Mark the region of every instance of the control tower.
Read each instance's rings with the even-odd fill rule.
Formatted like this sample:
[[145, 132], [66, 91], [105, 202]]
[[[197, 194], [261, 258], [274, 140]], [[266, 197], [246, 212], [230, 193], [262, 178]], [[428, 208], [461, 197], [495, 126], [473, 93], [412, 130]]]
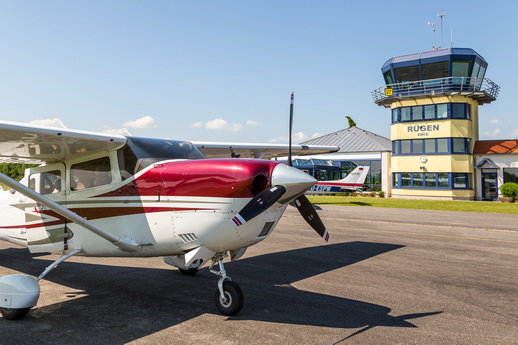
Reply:
[[478, 107], [496, 100], [500, 87], [485, 77], [487, 63], [481, 55], [469, 48], [449, 48], [391, 58], [383, 65], [382, 72], [386, 84], [372, 92], [375, 104], [391, 109], [391, 132], [392, 150], [391, 165], [392, 181], [391, 196], [396, 197], [416, 197], [475, 200], [473, 148], [479, 136], [479, 116]]

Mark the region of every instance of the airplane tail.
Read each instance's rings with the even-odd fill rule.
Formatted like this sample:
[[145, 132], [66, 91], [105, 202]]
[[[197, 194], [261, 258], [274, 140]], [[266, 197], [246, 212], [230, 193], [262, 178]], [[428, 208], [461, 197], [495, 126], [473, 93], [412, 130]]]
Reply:
[[346, 184], [346, 186], [351, 187], [358, 188], [356, 189], [362, 190], [365, 181], [370, 168], [369, 166], [357, 166], [354, 170], [343, 179], [337, 181], [333, 181], [333, 182]]

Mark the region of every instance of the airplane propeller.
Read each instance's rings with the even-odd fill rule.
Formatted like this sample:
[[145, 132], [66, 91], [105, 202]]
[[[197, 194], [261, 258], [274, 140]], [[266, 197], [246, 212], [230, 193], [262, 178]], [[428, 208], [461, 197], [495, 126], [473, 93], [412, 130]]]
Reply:
[[[314, 184], [314, 179], [305, 173], [301, 173], [306, 177], [300, 175], [296, 176], [295, 171], [299, 172], [300, 170], [292, 168], [291, 136], [292, 128], [294, 95], [292, 92], [290, 105], [289, 144], [289, 149], [287, 166], [291, 167], [281, 172], [276, 179], [278, 181], [282, 180], [283, 182], [277, 183], [271, 188], [258, 193], [231, 221], [238, 227], [265, 211], [271, 206], [281, 199], [284, 194], [290, 194], [279, 202], [284, 202], [294, 200], [296, 206], [299, 212], [309, 225], [327, 242], [329, 241], [329, 234], [318, 214], [309, 200], [304, 194], [309, 177], [313, 180], [309, 186]], [[295, 192], [294, 188], [300, 189]]]
[[232, 222], [237, 226], [241, 225], [265, 211], [276, 202], [277, 202], [286, 191], [286, 189], [282, 186], [278, 185], [271, 188], [265, 190], [257, 194], [249, 203], [245, 205], [237, 215], [233, 217]]
[[321, 219], [312, 204], [309, 200], [304, 194], [294, 200], [296, 206], [299, 212], [309, 225], [327, 242], [329, 241], [329, 234], [324, 225]]

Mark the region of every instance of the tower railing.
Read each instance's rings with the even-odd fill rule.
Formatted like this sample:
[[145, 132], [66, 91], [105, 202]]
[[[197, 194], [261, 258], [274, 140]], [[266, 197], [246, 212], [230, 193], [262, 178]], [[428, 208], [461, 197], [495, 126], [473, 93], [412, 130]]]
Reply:
[[500, 87], [488, 78], [468, 77], [447, 77], [443, 78], [422, 80], [392, 84], [388, 84], [372, 91], [372, 95], [375, 103], [387, 107], [393, 102], [399, 99], [412, 99], [430, 96], [453, 95], [461, 95], [473, 98], [478, 100], [480, 104], [489, 103], [497, 99]]

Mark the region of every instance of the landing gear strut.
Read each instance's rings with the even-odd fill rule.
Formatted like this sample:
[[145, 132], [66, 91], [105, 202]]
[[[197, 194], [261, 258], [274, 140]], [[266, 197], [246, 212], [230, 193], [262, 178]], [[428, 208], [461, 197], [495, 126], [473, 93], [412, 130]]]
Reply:
[[[240, 287], [227, 276], [223, 262], [223, 254], [219, 254], [214, 257], [209, 269], [213, 273], [219, 276], [218, 284], [218, 288], [215, 292], [214, 299], [216, 306], [220, 313], [227, 316], [232, 316], [237, 314], [241, 310], [244, 300], [243, 293]], [[219, 271], [212, 268], [218, 263]]]
[[79, 254], [82, 250], [81, 248], [61, 257], [46, 268], [46, 270], [36, 279], [30, 276], [22, 274], [16, 274], [0, 277], [0, 295], [2, 296], [2, 300], [0, 300], [0, 312], [5, 319], [10, 320], [16, 320], [24, 318], [30, 310], [31, 308], [35, 306], [39, 297], [40, 293], [38, 282], [52, 270], [58, 266], [62, 262], [74, 255]]

